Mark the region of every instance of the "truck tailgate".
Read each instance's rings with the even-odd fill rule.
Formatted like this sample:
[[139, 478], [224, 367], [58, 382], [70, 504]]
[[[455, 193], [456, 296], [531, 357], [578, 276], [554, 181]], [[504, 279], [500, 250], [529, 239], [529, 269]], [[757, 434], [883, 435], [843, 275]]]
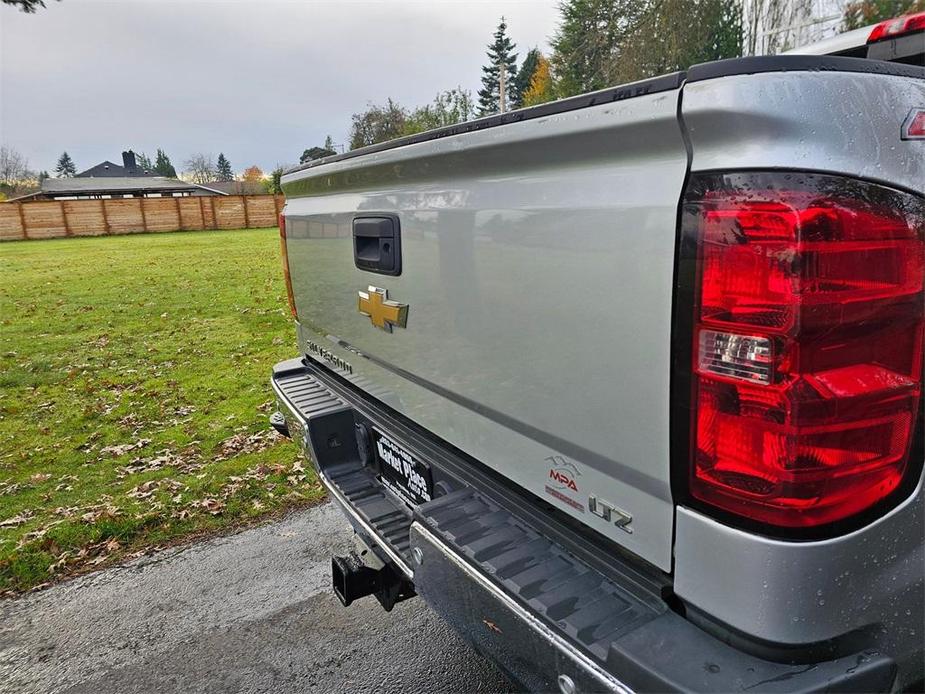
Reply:
[[[669, 479], [669, 390], [672, 295], [678, 206], [687, 170], [687, 154], [678, 121], [679, 79], [667, 78], [583, 98], [591, 104], [502, 125], [418, 141], [304, 169], [285, 176], [287, 247], [303, 352], [378, 397], [388, 405], [517, 484], [664, 570], [670, 570], [673, 510]], [[352, 232], [356, 215], [396, 215], [401, 235], [401, 274], [393, 277], [356, 268]], [[372, 287], [387, 290], [389, 300], [407, 305], [406, 326], [383, 330], [358, 309], [359, 294]]]

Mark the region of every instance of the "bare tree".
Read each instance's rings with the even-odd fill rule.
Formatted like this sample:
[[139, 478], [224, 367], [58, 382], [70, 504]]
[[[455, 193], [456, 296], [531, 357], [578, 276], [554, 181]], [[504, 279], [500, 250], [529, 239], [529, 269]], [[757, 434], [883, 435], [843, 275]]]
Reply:
[[197, 153], [190, 156], [186, 161], [184, 165], [184, 172], [191, 181], [198, 184], [202, 184], [207, 183], [216, 179], [216, 169], [212, 154]]
[[833, 3], [819, 2], [812, 0], [743, 0], [742, 9], [745, 40], [743, 48], [744, 55], [773, 55], [793, 47], [803, 40], [807, 28], [821, 21], [816, 15], [817, 10], [826, 10], [825, 6]]
[[4, 145], [0, 147], [0, 183], [13, 188], [20, 182], [29, 177], [28, 162], [26, 158], [16, 150], [11, 147]]

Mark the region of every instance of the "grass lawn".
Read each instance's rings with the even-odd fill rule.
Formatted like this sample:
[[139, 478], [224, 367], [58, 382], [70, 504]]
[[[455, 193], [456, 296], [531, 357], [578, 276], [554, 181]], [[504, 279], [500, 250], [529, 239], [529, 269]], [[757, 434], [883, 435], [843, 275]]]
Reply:
[[273, 363], [296, 354], [294, 331], [286, 303], [276, 230], [240, 230], [2, 243], [0, 251], [0, 595], [26, 590], [60, 577], [200, 533], [231, 527], [265, 514], [318, 500], [323, 492], [309, 469], [302, 469], [294, 447], [267, 430], [273, 397], [267, 380]]

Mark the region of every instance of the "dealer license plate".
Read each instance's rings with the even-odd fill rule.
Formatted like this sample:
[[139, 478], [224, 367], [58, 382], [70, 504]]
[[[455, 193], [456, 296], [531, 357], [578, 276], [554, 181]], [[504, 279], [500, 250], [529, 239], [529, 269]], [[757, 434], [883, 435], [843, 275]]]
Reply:
[[432, 475], [429, 465], [415, 458], [386, 435], [374, 429], [373, 434], [376, 457], [378, 461], [381, 481], [392, 491], [412, 506], [416, 506], [431, 501], [433, 489]]

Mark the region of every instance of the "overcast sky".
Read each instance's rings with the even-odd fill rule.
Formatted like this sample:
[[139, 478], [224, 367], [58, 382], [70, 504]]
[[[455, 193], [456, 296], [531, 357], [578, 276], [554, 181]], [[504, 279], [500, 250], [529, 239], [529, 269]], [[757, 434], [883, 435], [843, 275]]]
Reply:
[[533, 45], [546, 51], [557, 22], [556, 0], [426, 1], [383, 0], [379, 2], [255, 0], [61, 0], [46, 0], [47, 8], [29, 16], [5, 5], [0, 6], [0, 140], [27, 156], [31, 168], [52, 170], [59, 153], [68, 150], [80, 170], [106, 159], [119, 163], [121, 150], [130, 148], [153, 155], [158, 146], [166, 150], [178, 170], [191, 152], [225, 153], [237, 172], [254, 163], [267, 171], [278, 163], [295, 163], [304, 148], [321, 144], [328, 133], [339, 143], [346, 142], [351, 114], [390, 96], [408, 108], [430, 101], [437, 92], [459, 85], [476, 93], [487, 46], [503, 13], [520, 57]]

